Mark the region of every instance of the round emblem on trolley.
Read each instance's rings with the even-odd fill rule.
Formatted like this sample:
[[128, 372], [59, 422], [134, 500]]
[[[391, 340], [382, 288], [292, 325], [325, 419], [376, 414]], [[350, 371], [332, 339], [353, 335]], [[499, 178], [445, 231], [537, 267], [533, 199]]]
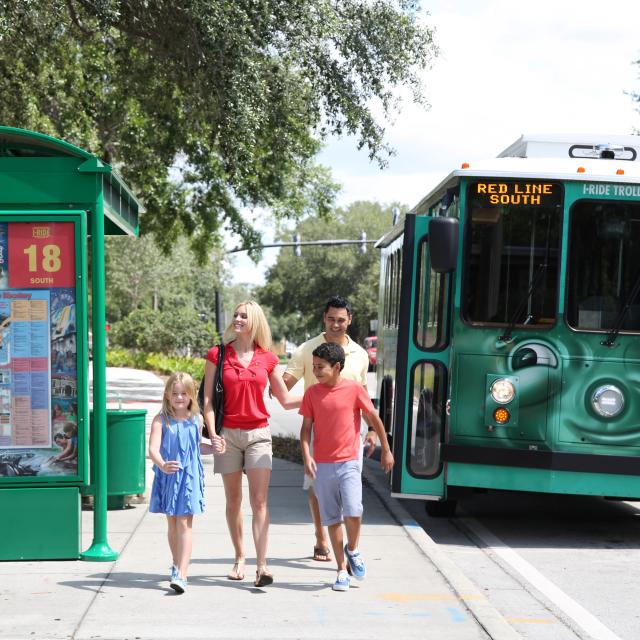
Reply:
[[621, 390], [617, 387], [613, 385], [601, 385], [593, 392], [591, 400], [593, 408], [598, 415], [609, 418], [614, 417], [620, 414], [624, 408], [625, 404], [624, 396]]

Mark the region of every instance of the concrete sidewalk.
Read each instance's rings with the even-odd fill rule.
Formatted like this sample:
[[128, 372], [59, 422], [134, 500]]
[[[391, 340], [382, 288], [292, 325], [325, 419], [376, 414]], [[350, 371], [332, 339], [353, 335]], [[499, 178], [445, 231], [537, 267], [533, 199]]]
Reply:
[[[121, 555], [112, 563], [89, 563], [80, 561], [22, 562], [0, 563], [0, 639], [125, 639], [204, 638], [317, 639], [428, 638], [460, 640], [488, 638], [517, 638], [514, 632], [426, 535], [389, 496], [376, 463], [366, 461], [364, 498], [365, 512], [361, 548], [367, 563], [368, 578], [362, 583], [355, 582], [346, 594], [331, 591], [336, 565], [312, 561], [313, 534], [305, 494], [301, 489], [302, 467], [282, 460], [275, 460], [269, 499], [271, 521], [269, 559], [275, 583], [263, 589], [253, 587], [255, 559], [251, 535], [251, 518], [245, 485], [245, 537], [248, 559], [246, 580], [238, 583], [225, 578], [234, 561], [224, 513], [224, 493], [220, 476], [214, 476], [211, 456], [205, 458], [207, 510], [194, 520], [194, 549], [187, 593], [177, 596], [168, 586], [169, 555], [164, 516], [148, 513], [146, 504], [136, 504], [125, 510], [108, 512], [109, 544]], [[92, 537], [92, 511], [83, 511], [83, 550], [90, 545]], [[140, 408], [140, 404], [126, 402], [124, 393], [122, 407]], [[147, 460], [147, 487], [151, 487], [151, 465]], [[136, 386], [136, 375], [127, 370], [128, 380]]]

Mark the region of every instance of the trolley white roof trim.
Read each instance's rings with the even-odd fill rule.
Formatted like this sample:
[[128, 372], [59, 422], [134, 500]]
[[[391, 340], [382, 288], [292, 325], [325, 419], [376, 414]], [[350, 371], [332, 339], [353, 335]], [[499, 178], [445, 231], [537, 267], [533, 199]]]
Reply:
[[524, 134], [497, 156], [499, 157], [546, 158], [569, 158], [571, 149], [577, 147], [581, 148], [589, 147], [593, 149], [606, 146], [628, 148], [635, 150], [636, 160], [640, 159], [640, 137], [631, 135], [591, 134]]
[[[461, 178], [510, 178], [598, 182], [613, 182], [625, 184], [640, 184], [640, 136], [582, 135], [531, 136], [523, 135], [496, 158], [471, 163], [468, 168], [454, 170], [422, 199], [411, 211], [421, 210], [438, 202], [450, 188], [456, 185]], [[569, 148], [576, 145], [595, 148], [604, 145], [634, 149], [636, 154], [636, 161], [616, 159], [586, 157], [574, 158], [569, 157]], [[617, 174], [618, 170], [623, 170], [624, 174]]]

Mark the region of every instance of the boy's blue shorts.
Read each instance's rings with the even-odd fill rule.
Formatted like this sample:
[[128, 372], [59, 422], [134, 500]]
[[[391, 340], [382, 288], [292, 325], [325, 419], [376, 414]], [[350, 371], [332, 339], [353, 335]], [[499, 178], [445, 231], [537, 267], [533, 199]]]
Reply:
[[330, 463], [317, 463], [316, 475], [314, 487], [319, 505], [322, 524], [326, 526], [342, 522], [344, 517], [361, 517], [363, 512], [362, 499], [362, 474], [361, 460], [357, 459], [344, 462]]

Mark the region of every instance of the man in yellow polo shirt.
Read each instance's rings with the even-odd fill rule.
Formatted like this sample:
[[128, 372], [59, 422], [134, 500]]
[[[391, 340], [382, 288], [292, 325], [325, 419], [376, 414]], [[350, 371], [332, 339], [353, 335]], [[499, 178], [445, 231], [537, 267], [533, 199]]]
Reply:
[[[312, 367], [313, 361], [312, 351], [324, 342], [336, 343], [343, 347], [345, 354], [345, 363], [341, 376], [361, 383], [366, 389], [369, 360], [366, 351], [348, 336], [347, 330], [352, 321], [352, 309], [346, 298], [336, 296], [327, 301], [323, 315], [324, 332], [300, 345], [294, 353], [283, 376], [285, 384], [289, 390], [302, 378], [305, 390], [310, 386], [317, 383]], [[313, 557], [317, 561], [330, 561], [328, 536], [321, 523], [318, 501], [313, 486], [313, 481], [305, 475], [303, 488], [308, 490], [309, 504], [314, 523], [316, 540]], [[373, 454], [377, 441], [375, 431], [369, 430], [363, 445], [368, 455]]]

